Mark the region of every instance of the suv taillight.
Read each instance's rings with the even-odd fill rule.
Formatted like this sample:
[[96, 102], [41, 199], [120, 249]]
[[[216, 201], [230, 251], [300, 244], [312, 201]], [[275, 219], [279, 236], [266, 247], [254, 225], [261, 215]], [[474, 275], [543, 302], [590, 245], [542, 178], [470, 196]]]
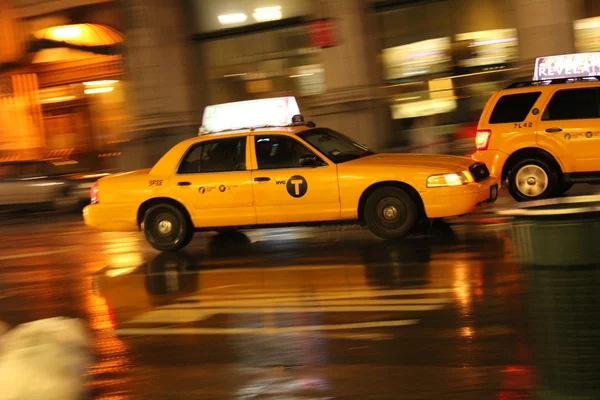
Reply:
[[487, 150], [491, 137], [491, 130], [477, 130], [475, 141], [476, 149], [479, 150]]
[[99, 193], [98, 182], [96, 182], [91, 186], [90, 191], [90, 200], [91, 204], [95, 204], [99, 202]]

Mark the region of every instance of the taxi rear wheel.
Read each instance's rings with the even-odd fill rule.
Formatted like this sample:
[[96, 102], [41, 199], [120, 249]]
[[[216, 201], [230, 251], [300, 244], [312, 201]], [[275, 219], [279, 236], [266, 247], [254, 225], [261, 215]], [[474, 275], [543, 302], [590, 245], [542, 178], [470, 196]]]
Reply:
[[170, 204], [158, 204], [149, 208], [144, 215], [143, 224], [143, 229], [147, 240], [155, 249], [163, 251], [173, 250], [177, 250], [187, 246], [192, 239], [194, 232], [193, 228], [184, 214], [176, 207]]
[[511, 195], [515, 200], [520, 202], [527, 201], [545, 199], [558, 195], [560, 190], [560, 181], [558, 172], [547, 162], [543, 159], [534, 158], [519, 160], [511, 169], [508, 178], [508, 188]]
[[408, 236], [413, 230], [418, 222], [419, 216], [418, 208], [415, 202], [408, 193], [401, 189], [393, 187], [379, 188], [369, 196], [365, 205], [364, 218], [367, 225], [373, 234], [384, 239], [396, 239]]

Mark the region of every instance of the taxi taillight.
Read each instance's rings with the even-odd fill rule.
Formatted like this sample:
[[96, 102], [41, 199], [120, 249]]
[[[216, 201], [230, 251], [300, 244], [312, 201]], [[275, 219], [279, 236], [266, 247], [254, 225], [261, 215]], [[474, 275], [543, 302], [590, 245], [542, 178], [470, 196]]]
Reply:
[[475, 140], [476, 149], [479, 150], [487, 150], [491, 137], [491, 130], [477, 130]]
[[98, 182], [96, 182], [91, 186], [90, 191], [90, 202], [93, 204], [98, 203], [99, 199], [99, 193]]

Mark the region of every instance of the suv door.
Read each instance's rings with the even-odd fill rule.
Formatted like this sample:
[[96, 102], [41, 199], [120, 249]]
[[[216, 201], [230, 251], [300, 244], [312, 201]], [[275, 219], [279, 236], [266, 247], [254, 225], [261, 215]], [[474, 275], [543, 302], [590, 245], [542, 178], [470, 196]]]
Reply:
[[[270, 224], [336, 220], [340, 218], [340, 203], [338, 183], [337, 168], [335, 164], [326, 162], [296, 138], [284, 135], [258, 135], [254, 137], [256, 159], [258, 169], [253, 171], [252, 175], [258, 224]], [[307, 164], [303, 167], [302, 159]]]
[[583, 88], [561, 89], [555, 91], [547, 105], [538, 124], [538, 143], [542, 144], [545, 141], [550, 141], [561, 147], [572, 160], [575, 167], [575, 172], [600, 171], [600, 90], [596, 88]]
[[251, 182], [251, 172], [246, 167], [247, 153], [247, 136], [237, 136], [205, 141], [193, 144], [184, 155], [177, 170], [170, 183], [174, 197], [179, 199], [190, 211], [192, 220], [196, 227], [210, 227], [252, 225], [256, 223], [256, 219]]

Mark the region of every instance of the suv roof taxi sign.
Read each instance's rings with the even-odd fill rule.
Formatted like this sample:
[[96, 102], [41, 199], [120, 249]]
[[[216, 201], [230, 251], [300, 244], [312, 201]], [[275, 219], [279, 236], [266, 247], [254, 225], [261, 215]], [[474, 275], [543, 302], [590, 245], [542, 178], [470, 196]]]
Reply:
[[600, 52], [582, 53], [541, 57], [536, 59], [533, 81], [546, 80], [591, 77], [600, 76]]
[[294, 116], [300, 114], [299, 108], [295, 98], [293, 96], [272, 98], [227, 103], [207, 106], [204, 111], [201, 132], [213, 132], [270, 126], [285, 126], [290, 124]]

